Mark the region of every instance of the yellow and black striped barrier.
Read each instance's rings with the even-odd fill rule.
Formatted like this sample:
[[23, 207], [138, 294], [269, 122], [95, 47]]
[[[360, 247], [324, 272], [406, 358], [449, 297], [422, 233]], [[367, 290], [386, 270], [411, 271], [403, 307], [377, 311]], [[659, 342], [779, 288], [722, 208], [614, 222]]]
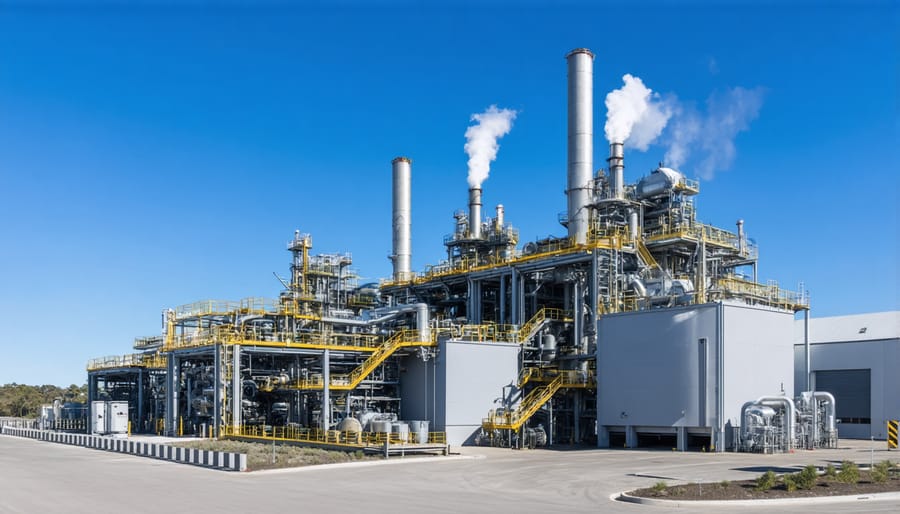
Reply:
[[900, 421], [896, 420], [888, 420], [887, 425], [887, 433], [888, 435], [887, 440], [888, 448], [889, 450], [898, 448], [898, 425], [900, 425]]

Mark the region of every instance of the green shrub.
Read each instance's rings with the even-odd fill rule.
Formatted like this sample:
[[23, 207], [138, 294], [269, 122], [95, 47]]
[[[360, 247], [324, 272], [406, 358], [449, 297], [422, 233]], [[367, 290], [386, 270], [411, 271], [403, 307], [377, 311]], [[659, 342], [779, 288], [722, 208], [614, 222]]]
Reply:
[[729, 487], [730, 485], [730, 481], [726, 480], [722, 480], [719, 484], [721, 488], [725, 489]]
[[835, 467], [831, 464], [828, 464], [825, 469], [824, 476], [834, 479], [837, 475], [837, 472]]
[[844, 460], [841, 465], [841, 469], [837, 475], [837, 479], [841, 482], [851, 484], [856, 484], [859, 480], [859, 470], [857, 465], [853, 461]]
[[887, 481], [890, 475], [890, 471], [892, 467], [891, 461], [885, 460], [874, 465], [873, 469], [871, 471], [871, 476], [872, 480], [876, 483], [883, 483]]
[[772, 470], [768, 470], [757, 479], [756, 484], [756, 491], [763, 491], [768, 490], [775, 486], [776, 482], [776, 475]]
[[797, 474], [785, 474], [783, 477], [783, 481], [785, 488], [788, 492], [795, 492], [798, 488], [798, 481], [799, 473]]
[[663, 481], [658, 482], [651, 488], [654, 494], [658, 496], [665, 495], [668, 489], [667, 483]]
[[800, 472], [795, 476], [797, 486], [801, 489], [808, 490], [813, 488], [816, 484], [818, 475], [817, 468], [812, 465], [808, 465]]

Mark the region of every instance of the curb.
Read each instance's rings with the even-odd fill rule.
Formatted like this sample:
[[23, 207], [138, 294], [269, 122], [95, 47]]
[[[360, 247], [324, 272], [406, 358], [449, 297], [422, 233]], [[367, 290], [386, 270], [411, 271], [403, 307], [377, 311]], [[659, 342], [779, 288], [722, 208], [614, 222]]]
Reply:
[[745, 500], [695, 500], [691, 501], [679, 500], [670, 500], [638, 497], [630, 495], [626, 492], [618, 492], [609, 496], [610, 500], [637, 504], [681, 508], [702, 507], [755, 506], [762, 508], [787, 505], [806, 505], [852, 503], [875, 501], [900, 501], [900, 492], [889, 492], [860, 495], [826, 496], [803, 498], [792, 498]]
[[256, 476], [274, 474], [281, 474], [338, 469], [392, 465], [414, 464], [421, 463], [433, 463], [466, 460], [480, 460], [486, 457], [475, 455], [472, 456], [459, 455], [453, 456], [418, 457], [406, 459], [400, 459], [378, 460], [338, 463], [324, 464], [295, 467], [272, 469], [267, 469], [255, 471], [252, 470], [242, 476]]
[[192, 449], [172, 446], [167, 444], [143, 442], [92, 435], [55, 432], [43, 430], [15, 428], [4, 426], [1, 433], [5, 435], [120, 453], [136, 456], [147, 457], [178, 463], [194, 465], [218, 470], [233, 471], [246, 471], [247, 465], [247, 455], [242, 453]]

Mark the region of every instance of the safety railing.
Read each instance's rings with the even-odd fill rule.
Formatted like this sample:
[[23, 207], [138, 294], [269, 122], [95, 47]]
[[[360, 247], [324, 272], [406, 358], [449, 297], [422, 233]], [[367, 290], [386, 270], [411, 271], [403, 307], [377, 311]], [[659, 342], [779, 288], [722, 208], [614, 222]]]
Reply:
[[174, 308], [175, 318], [180, 319], [212, 315], [226, 315], [237, 311], [240, 307], [240, 302], [221, 300], [204, 300], [182, 305]]
[[133, 348], [137, 350], [146, 350], [160, 348], [164, 343], [164, 336], [160, 335], [155, 336], [137, 337], [134, 340]]
[[89, 372], [103, 369], [109, 369], [129, 367], [137, 367], [159, 369], [164, 369], [167, 365], [167, 357], [163, 354], [129, 354], [117, 356], [109, 356], [92, 359], [88, 361], [86, 368]]
[[[516, 408], [498, 411], [493, 409], [486, 418], [482, 419], [482, 427], [487, 431], [500, 430], [515, 430], [522, 426], [532, 416], [558, 391], [562, 388], [591, 388], [596, 386], [593, 372], [589, 370], [586, 372], [578, 370], [557, 370], [555, 376], [546, 384], [532, 389], [522, 400]], [[533, 380], [535, 376], [545, 376], [539, 371], [531, 371], [528, 376]]]
[[809, 299], [807, 295], [782, 289], [773, 281], [765, 285], [731, 276], [718, 278], [716, 288], [720, 291], [731, 295], [749, 298], [757, 302], [788, 309], [803, 309], [809, 305]]
[[531, 339], [544, 324], [549, 321], [567, 321], [571, 319], [563, 309], [543, 307], [516, 332], [516, 342], [523, 343]]
[[[305, 443], [334, 445], [364, 448], [384, 445], [384, 443], [410, 445], [419, 444], [418, 434], [413, 432], [394, 433], [378, 432], [365, 432], [330, 430], [289, 426], [265, 426], [253, 425], [231, 426], [226, 425], [219, 428], [222, 437], [233, 437]], [[427, 444], [446, 445], [446, 432], [429, 432]]]

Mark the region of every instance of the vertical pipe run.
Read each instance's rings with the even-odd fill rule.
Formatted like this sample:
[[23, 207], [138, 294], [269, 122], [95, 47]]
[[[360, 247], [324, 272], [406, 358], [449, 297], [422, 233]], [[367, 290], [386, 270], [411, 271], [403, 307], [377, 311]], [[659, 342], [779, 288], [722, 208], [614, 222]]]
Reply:
[[809, 328], [810, 328], [809, 317], [809, 310], [808, 308], [804, 310], [804, 358], [805, 362], [804, 369], [805, 374], [804, 377], [805, 383], [804, 391], [814, 391], [813, 385], [811, 382], [811, 362]]
[[392, 174], [393, 184], [392, 205], [393, 209], [392, 216], [392, 254], [390, 258], [393, 263], [394, 281], [408, 280], [411, 268], [411, 159], [404, 157], [398, 157], [392, 160]]
[[624, 155], [622, 142], [614, 142], [610, 144], [610, 156], [608, 159], [608, 164], [610, 172], [611, 182], [611, 192], [613, 197], [617, 199], [624, 199]]
[[482, 192], [481, 188], [474, 187], [469, 189], [469, 237], [472, 239], [481, 239], [481, 219], [482, 197]]
[[585, 244], [587, 239], [593, 167], [593, 64], [594, 54], [586, 48], [580, 48], [571, 51], [566, 57], [568, 66], [568, 143], [567, 190], [568, 237], [576, 244]]

